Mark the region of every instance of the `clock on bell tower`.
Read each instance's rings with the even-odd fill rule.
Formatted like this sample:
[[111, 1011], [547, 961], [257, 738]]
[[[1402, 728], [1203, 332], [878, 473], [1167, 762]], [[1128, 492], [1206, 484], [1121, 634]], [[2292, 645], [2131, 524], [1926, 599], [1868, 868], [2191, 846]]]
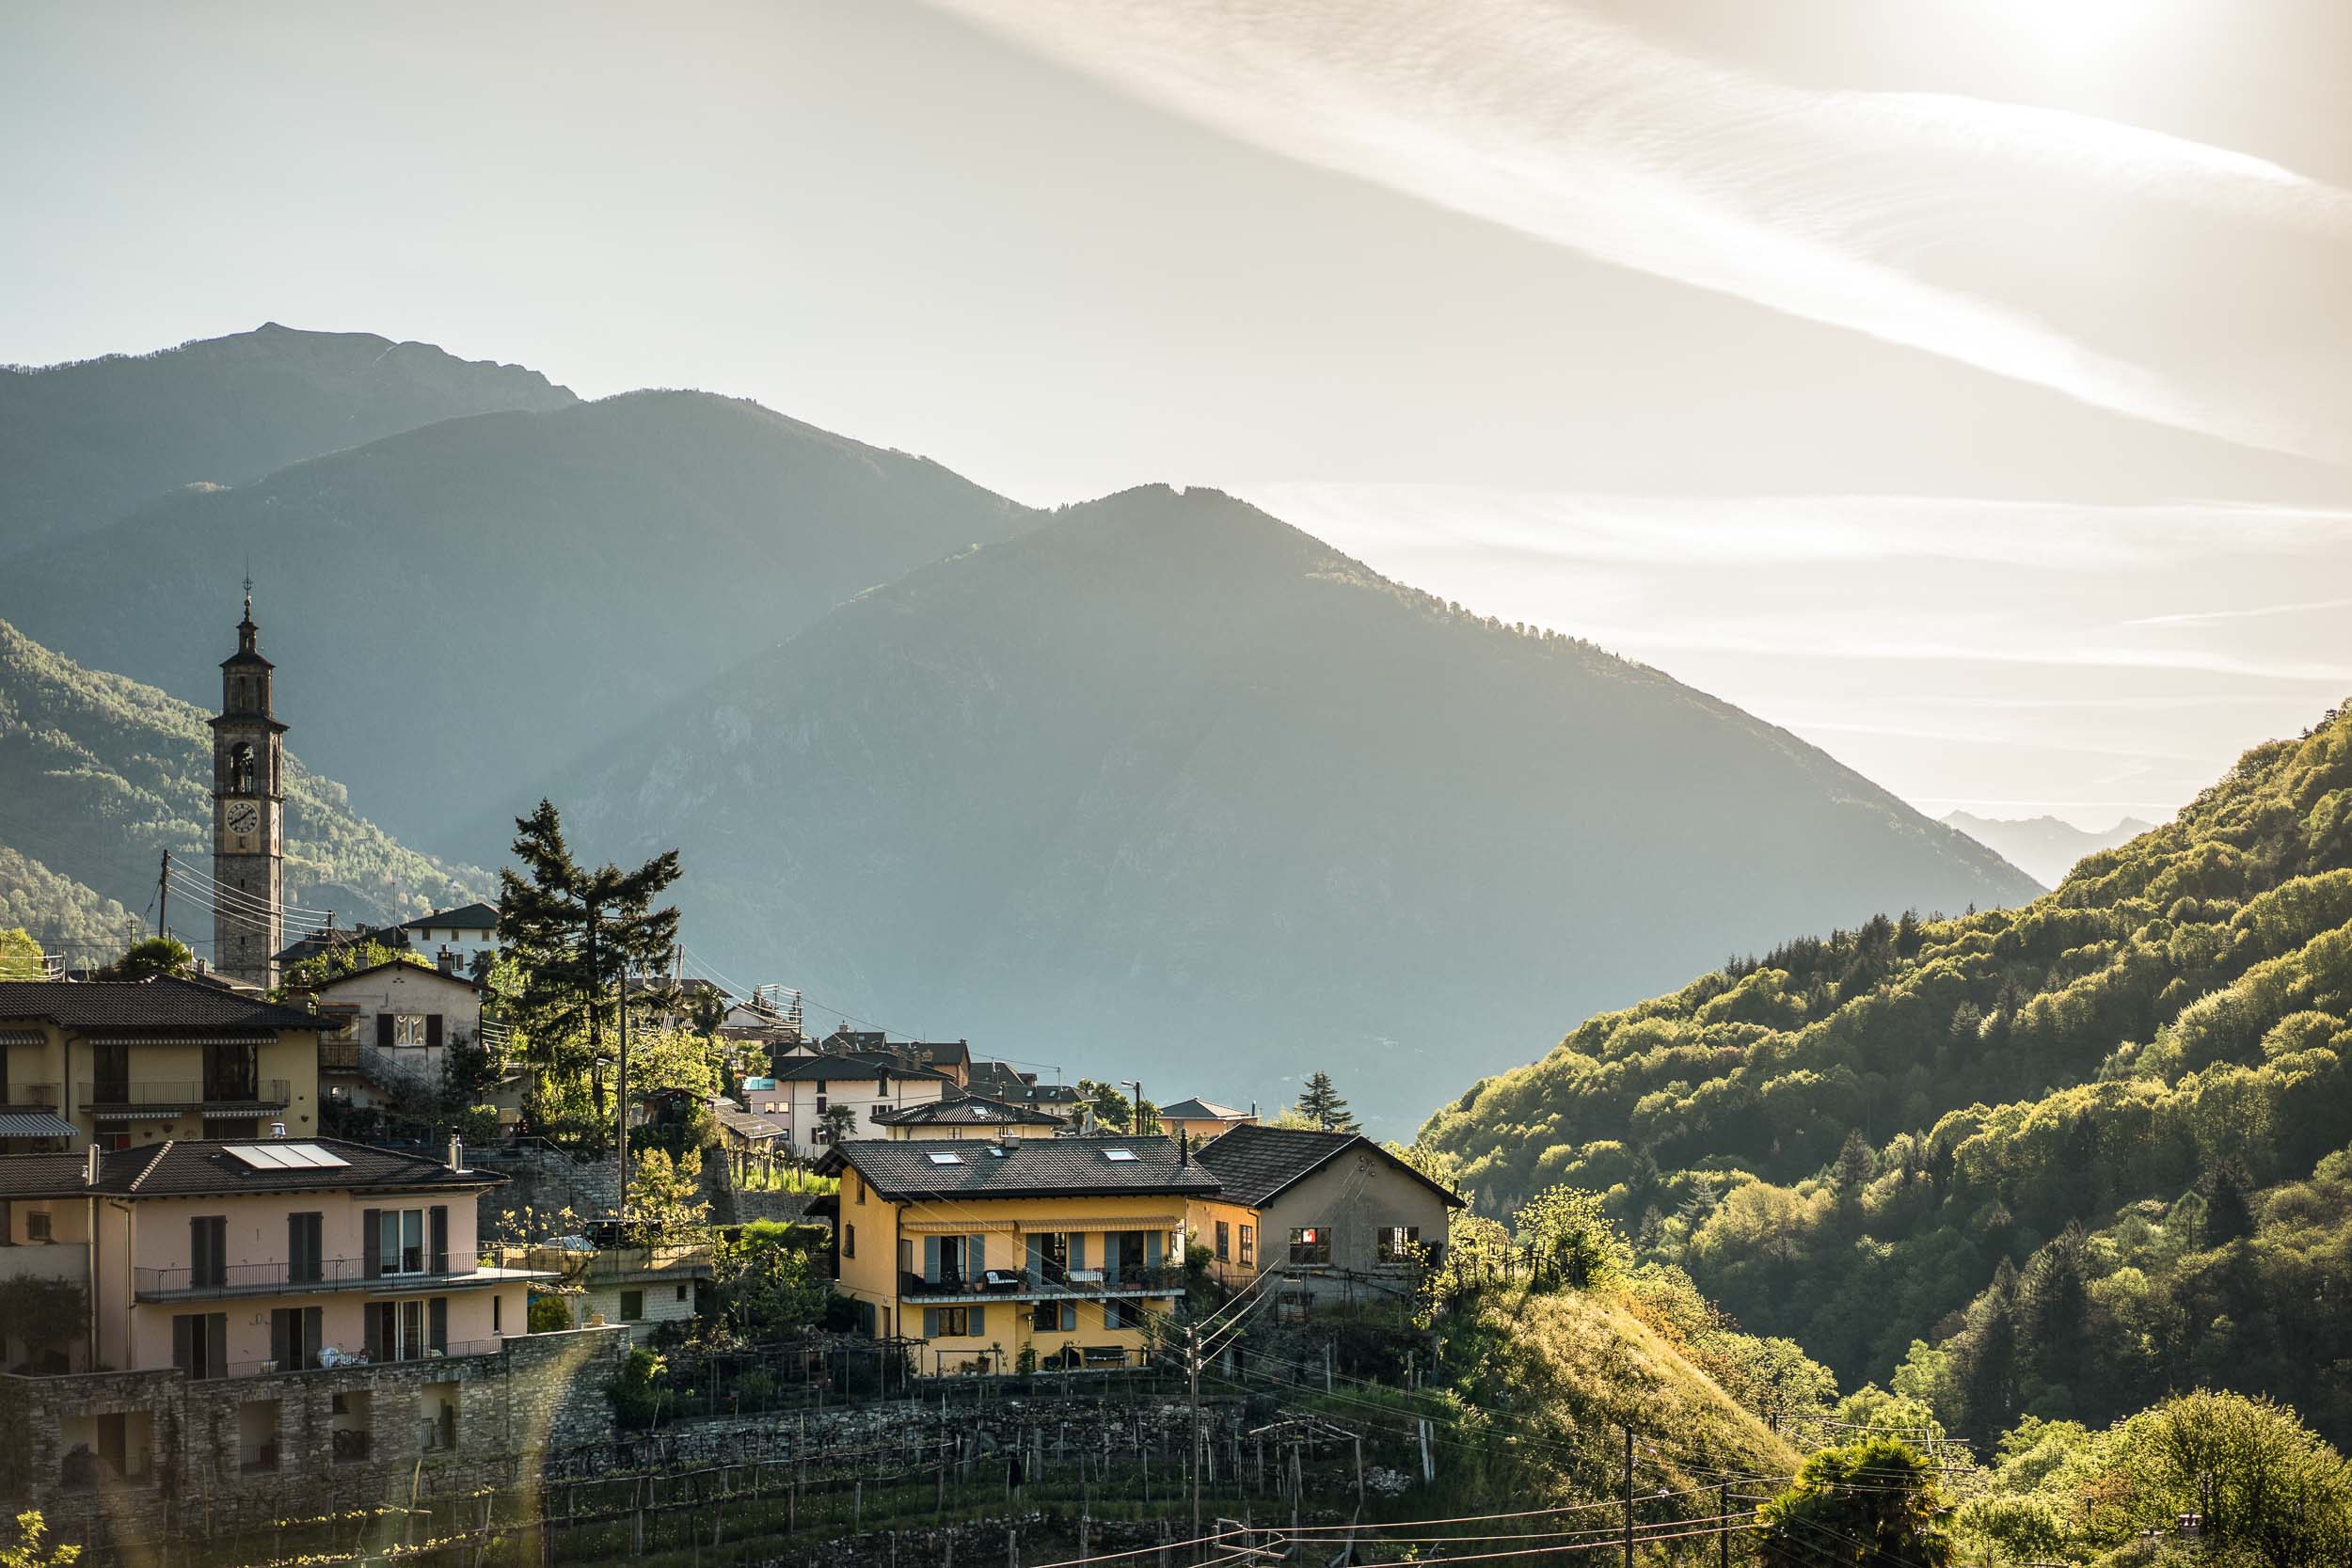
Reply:
[[259, 653], [248, 578], [237, 652], [224, 661], [222, 712], [209, 721], [214, 734], [214, 968], [231, 977], [268, 988], [278, 981], [276, 955], [283, 947], [283, 839], [282, 736], [288, 726], [273, 717], [272, 664]]

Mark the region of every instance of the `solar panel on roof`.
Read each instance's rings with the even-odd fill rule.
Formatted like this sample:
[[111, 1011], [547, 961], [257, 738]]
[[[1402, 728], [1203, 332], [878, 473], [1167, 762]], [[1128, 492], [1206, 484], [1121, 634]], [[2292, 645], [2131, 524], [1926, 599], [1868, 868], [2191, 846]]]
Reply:
[[232, 1144], [228, 1151], [251, 1168], [264, 1170], [342, 1167], [349, 1165], [347, 1161], [316, 1144], [305, 1143]]

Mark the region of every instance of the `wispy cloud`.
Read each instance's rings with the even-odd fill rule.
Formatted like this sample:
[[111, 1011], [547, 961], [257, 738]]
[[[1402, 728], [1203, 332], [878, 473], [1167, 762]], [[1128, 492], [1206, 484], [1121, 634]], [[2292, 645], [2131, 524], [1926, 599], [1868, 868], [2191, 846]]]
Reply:
[[2132, 618], [2123, 624], [2129, 626], [2193, 626], [2321, 612], [2352, 607], [2352, 597], [2338, 597], [2246, 608], [2165, 614]]
[[[2341, 277], [2352, 274], [2352, 196], [2253, 156], [2078, 115], [1940, 94], [1799, 90], [1681, 55], [1556, 0], [935, 0], [936, 4], [1227, 133], [1300, 160], [1371, 180], [1620, 264], [1920, 349], [2177, 427], [2335, 461], [2352, 460]], [[2261, 310], [2259, 328], [2233, 329], [2232, 309]]]

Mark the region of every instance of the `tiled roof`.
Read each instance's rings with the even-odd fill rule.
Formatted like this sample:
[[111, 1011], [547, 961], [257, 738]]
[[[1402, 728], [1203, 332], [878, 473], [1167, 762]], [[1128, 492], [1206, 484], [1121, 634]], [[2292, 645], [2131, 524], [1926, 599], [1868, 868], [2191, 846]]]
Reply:
[[[427, 1156], [325, 1138], [276, 1140], [174, 1140], [104, 1154], [95, 1188], [84, 1183], [84, 1153], [0, 1155], [0, 1196], [78, 1196], [91, 1192], [128, 1196], [224, 1196], [255, 1193], [387, 1189], [402, 1191], [431, 1189], [470, 1190], [501, 1184], [503, 1178], [483, 1171], [458, 1172]], [[345, 1163], [341, 1165], [258, 1169], [228, 1151], [238, 1144], [315, 1145]]]
[[460, 929], [495, 929], [499, 923], [500, 911], [496, 907], [478, 901], [448, 911], [433, 912], [404, 923], [403, 929], [446, 928]]
[[281, 1029], [323, 1029], [330, 1024], [317, 1016], [192, 981], [164, 976], [136, 981], [0, 981], [0, 1019], [42, 1019], [70, 1030], [169, 1034], [269, 1033]]
[[895, 1057], [845, 1053], [809, 1057], [787, 1057], [771, 1075], [781, 1081], [793, 1081], [873, 1079], [882, 1075], [898, 1078], [944, 1079], [946, 1075], [925, 1068], [914, 1067]]
[[[886, 1200], [930, 1197], [994, 1198], [1170, 1194], [1215, 1195], [1217, 1180], [1198, 1164], [1180, 1164], [1175, 1143], [1164, 1137], [1032, 1138], [1006, 1145], [978, 1141], [852, 1141], [833, 1146], [817, 1168], [829, 1174], [850, 1164]], [[1128, 1150], [1133, 1160], [1110, 1160], [1109, 1150]], [[938, 1157], [955, 1155], [953, 1164]]]
[[1059, 1127], [1063, 1120], [1048, 1113], [982, 1096], [968, 1095], [875, 1114], [872, 1120], [882, 1125], [1021, 1125]]
[[1250, 1117], [1252, 1113], [1193, 1098], [1159, 1107], [1161, 1117], [1187, 1120], [1243, 1120]]
[[0, 1155], [0, 1197], [11, 1198], [81, 1196], [87, 1192], [84, 1180], [86, 1155], [79, 1150]]
[[421, 964], [407, 958], [393, 958], [361, 969], [336, 975], [319, 983], [315, 989], [322, 994], [345, 982], [396, 968], [403, 968], [415, 971], [421, 975], [453, 983], [478, 992], [482, 988], [479, 983], [464, 974], [443, 972], [432, 963]]
[[1450, 1190], [1434, 1181], [1361, 1133], [1273, 1128], [1244, 1123], [1200, 1145], [1193, 1158], [1216, 1175], [1226, 1200], [1259, 1208], [1344, 1152], [1359, 1147], [1443, 1196], [1451, 1206], [1460, 1207], [1463, 1200]]
[[723, 1126], [748, 1139], [766, 1140], [783, 1136], [785, 1132], [779, 1124], [749, 1111], [738, 1102], [725, 1097], [713, 1097], [707, 1102], [715, 1119]]

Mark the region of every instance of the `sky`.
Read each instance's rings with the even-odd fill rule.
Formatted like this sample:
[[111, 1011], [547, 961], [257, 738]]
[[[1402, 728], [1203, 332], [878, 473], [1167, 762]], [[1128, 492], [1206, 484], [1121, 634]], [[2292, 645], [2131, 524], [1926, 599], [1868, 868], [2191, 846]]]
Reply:
[[656, 385], [739, 393], [832, 430], [928, 455], [1024, 501], [1058, 503], [1154, 480], [1233, 490], [1399, 578], [1485, 611], [1587, 636], [1787, 725], [1929, 811], [2058, 815], [2087, 827], [2172, 811], [2253, 741], [2299, 731], [2352, 687], [2352, 9], [2316, 0], [771, 0], [752, 5], [24, 7], [0, 56], [0, 359], [35, 365], [283, 324], [380, 333], [538, 369], [589, 397]]

